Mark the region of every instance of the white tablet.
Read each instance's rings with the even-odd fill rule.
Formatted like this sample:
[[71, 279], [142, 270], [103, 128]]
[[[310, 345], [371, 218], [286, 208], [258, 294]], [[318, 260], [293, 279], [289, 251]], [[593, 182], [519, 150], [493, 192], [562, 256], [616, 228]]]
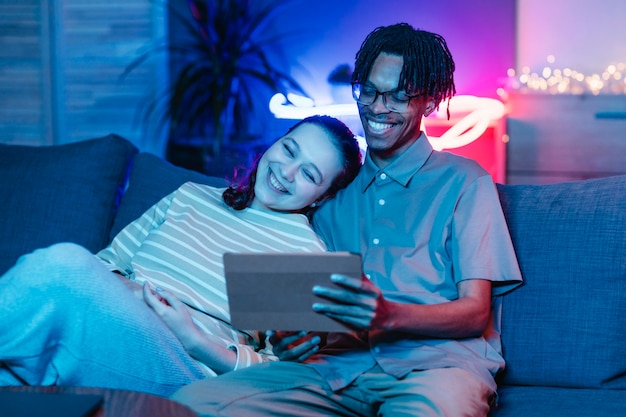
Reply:
[[325, 252], [321, 253], [227, 253], [223, 256], [227, 291], [232, 326], [241, 330], [311, 331], [331, 332], [352, 331], [342, 324], [312, 310], [312, 304], [318, 302], [327, 303], [331, 302], [314, 295], [312, 289], [315, 285], [334, 286], [330, 279], [332, 272], [360, 278], [362, 274], [361, 259], [360, 255], [346, 252]]

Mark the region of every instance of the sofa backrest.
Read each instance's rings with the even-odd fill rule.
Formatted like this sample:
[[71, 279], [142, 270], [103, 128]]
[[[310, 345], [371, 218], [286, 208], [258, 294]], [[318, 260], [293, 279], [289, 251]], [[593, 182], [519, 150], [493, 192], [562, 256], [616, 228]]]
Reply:
[[227, 183], [226, 179], [208, 176], [198, 172], [176, 166], [154, 155], [147, 153], [139, 153], [133, 160], [127, 189], [124, 194], [108, 239], [113, 239], [122, 228], [140, 216], [150, 207], [162, 198], [166, 196], [188, 181], [219, 187], [225, 187]]
[[131, 142], [115, 134], [64, 145], [38, 147], [0, 144], [0, 183], [3, 192], [2, 203], [3, 215], [0, 219], [0, 275], [12, 266], [20, 256], [36, 249], [60, 242], [75, 242], [94, 252], [104, 248], [121, 228], [138, 217], [153, 204], [187, 181], [222, 187], [227, 185], [227, 180], [209, 176], [173, 165], [158, 157], [147, 153], [140, 153]]
[[107, 243], [117, 206], [127, 176], [130, 159], [138, 151], [130, 142], [116, 135], [110, 136], [63, 145], [38, 147], [0, 144], [0, 181], [2, 192], [2, 215], [0, 219], [0, 275], [13, 265], [18, 257], [35, 249], [63, 241], [76, 242], [94, 252]]
[[505, 384], [576, 387], [626, 388], [626, 175], [612, 177], [547, 185], [498, 185], [499, 194], [525, 282], [524, 286], [505, 296], [503, 302], [502, 341], [507, 368], [501, 382]]

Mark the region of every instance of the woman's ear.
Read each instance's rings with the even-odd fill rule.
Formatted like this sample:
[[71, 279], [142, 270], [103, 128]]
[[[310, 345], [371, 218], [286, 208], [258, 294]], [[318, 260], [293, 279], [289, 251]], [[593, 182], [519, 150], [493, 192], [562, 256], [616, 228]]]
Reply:
[[311, 209], [312, 208], [319, 207], [325, 201], [333, 197], [334, 195], [334, 194], [332, 195], [326, 195], [320, 198], [314, 202], [310, 204]]

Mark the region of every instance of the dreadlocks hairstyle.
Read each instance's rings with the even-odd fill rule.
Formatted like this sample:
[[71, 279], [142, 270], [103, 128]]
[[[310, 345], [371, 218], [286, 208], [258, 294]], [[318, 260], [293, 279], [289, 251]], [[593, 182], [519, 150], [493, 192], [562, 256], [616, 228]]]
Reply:
[[437, 34], [414, 28], [405, 22], [393, 25], [377, 28], [367, 36], [356, 55], [355, 66], [352, 77], [352, 82], [366, 82], [374, 62], [381, 53], [403, 56], [403, 67], [400, 77], [398, 88], [402, 89], [411, 94], [423, 94], [434, 99], [437, 108], [442, 100], [452, 97], [456, 93], [453, 76], [455, 65], [451, 54], [444, 38]]
[[[330, 199], [341, 189], [346, 187], [357, 175], [361, 167], [360, 149], [356, 138], [349, 128], [341, 121], [333, 117], [316, 115], [301, 120], [288, 129], [285, 135], [287, 135], [298, 127], [306, 123], [317, 125], [327, 132], [332, 139], [333, 143], [340, 154], [343, 169], [334, 180], [321, 200]], [[254, 163], [245, 172], [240, 181], [237, 181], [238, 173], [236, 172], [231, 186], [224, 191], [222, 197], [226, 204], [236, 210], [242, 210], [250, 206], [255, 196], [254, 191], [258, 165], [262, 153], [256, 157]], [[310, 218], [318, 205], [314, 207], [305, 207], [300, 212]]]

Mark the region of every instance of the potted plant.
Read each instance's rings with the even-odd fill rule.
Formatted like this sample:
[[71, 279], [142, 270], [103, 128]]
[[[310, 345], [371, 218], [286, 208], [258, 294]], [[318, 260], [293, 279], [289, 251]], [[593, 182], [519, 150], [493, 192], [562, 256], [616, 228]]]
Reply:
[[282, 0], [251, 1], [247, 0], [187, 0], [186, 10], [179, 10], [169, 2], [167, 6], [170, 19], [175, 19], [184, 34], [176, 33], [177, 38], [151, 48], [134, 60], [126, 69], [126, 73], [132, 70], [155, 53], [168, 52], [175, 67], [170, 85], [145, 107], [144, 120], [154, 120], [155, 115], [160, 123], [169, 122], [170, 142], [191, 137], [200, 139], [200, 152], [203, 162], [209, 155], [219, 159], [223, 150], [233, 136], [250, 137], [249, 121], [255, 117], [259, 107], [267, 103], [265, 96], [259, 93], [264, 87], [269, 93], [294, 91], [306, 95], [296, 80], [291, 77], [279, 63], [286, 34], [276, 33], [271, 26], [288, 1]]
[[331, 96], [334, 103], [351, 103], [353, 100], [352, 96], [351, 79], [353, 70], [349, 64], [339, 64], [329, 75], [327, 80], [331, 88]]

